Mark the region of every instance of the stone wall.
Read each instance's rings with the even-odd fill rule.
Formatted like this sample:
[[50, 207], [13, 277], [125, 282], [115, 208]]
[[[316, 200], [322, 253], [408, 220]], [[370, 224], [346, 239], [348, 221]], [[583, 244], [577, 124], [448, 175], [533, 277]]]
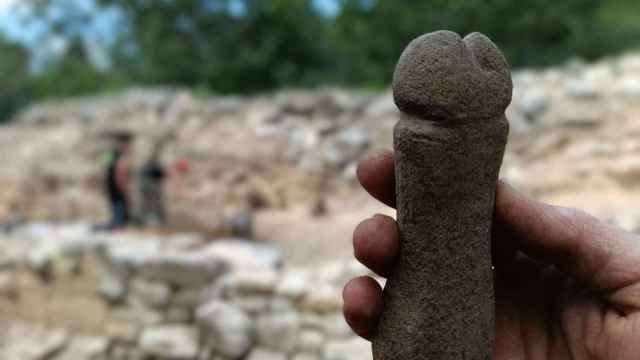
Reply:
[[[217, 359], [265, 359], [325, 359], [330, 360], [371, 358], [369, 344], [353, 335], [341, 315], [341, 288], [348, 278], [366, 273], [356, 262], [337, 262], [306, 269], [284, 267], [279, 253], [273, 248], [237, 239], [229, 239], [206, 243], [196, 235], [184, 235], [161, 238], [140, 234], [101, 235], [91, 233], [86, 226], [50, 226], [40, 225], [20, 229], [0, 240], [0, 321], [7, 341], [0, 349], [0, 358], [7, 359]], [[17, 334], [27, 334], [21, 339]]]

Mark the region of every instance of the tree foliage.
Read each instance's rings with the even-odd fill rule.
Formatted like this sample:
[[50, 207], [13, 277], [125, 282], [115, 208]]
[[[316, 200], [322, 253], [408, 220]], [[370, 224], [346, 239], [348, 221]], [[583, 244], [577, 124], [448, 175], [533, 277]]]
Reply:
[[[607, 27], [600, 26], [598, 16], [602, 9], [602, 2], [598, 0], [580, 0], [551, 2], [547, 0], [516, 1], [512, 0], [485, 0], [481, 1], [449, 0], [416, 1], [408, 0], [376, 0], [372, 6], [360, 0], [346, 0], [343, 12], [337, 18], [333, 36], [338, 42], [342, 41], [342, 49], [349, 58], [345, 63], [348, 68], [345, 75], [349, 82], [382, 84], [390, 80], [391, 72], [400, 53], [409, 41], [422, 33], [443, 29], [448, 29], [464, 34], [479, 31], [488, 35], [502, 48], [512, 65], [519, 67], [526, 66], [539, 66], [557, 63], [573, 56], [581, 56], [591, 60], [609, 52], [623, 49], [616, 41], [625, 34], [616, 33], [614, 22]], [[635, 19], [640, 21], [640, 15], [636, 12]], [[349, 44], [359, 44], [351, 48]]]
[[[105, 0], [108, 4], [124, 7], [132, 20], [134, 32], [133, 38], [139, 50], [134, 57], [136, 64], [136, 80], [143, 83], [197, 86], [221, 92], [252, 92], [288, 86], [307, 86], [333, 84], [361, 87], [382, 86], [388, 83], [399, 54], [411, 39], [423, 33], [445, 28], [464, 34], [475, 31], [485, 32], [501, 46], [514, 66], [542, 66], [560, 62], [574, 56], [592, 59], [633, 46], [635, 37], [640, 34], [640, 11], [627, 11], [639, 7], [635, 0], [572, 0], [553, 2], [546, 0], [488, 0], [480, 1], [458, 0], [341, 0], [341, 11], [334, 17], [325, 15], [318, 11], [309, 0], [206, 0], [177, 1]], [[242, 4], [241, 11], [231, 12], [233, 3]]]
[[326, 25], [324, 19], [318, 15], [309, 1], [289, 0], [246, 0], [241, 10], [232, 11], [230, 0], [158, 2], [127, 0], [104, 1], [123, 7], [131, 20], [135, 31], [132, 39], [136, 47], [133, 52], [123, 58], [124, 62], [132, 65], [130, 69], [135, 80], [143, 83], [156, 84], [169, 84], [204, 87], [221, 92], [245, 92], [265, 90], [285, 86], [305, 86], [320, 81], [326, 66]]
[[49, 19], [47, 8], [55, 5], [60, 9], [65, 0], [22, 0], [22, 4], [32, 2], [37, 10], [30, 15], [50, 20], [50, 31], [66, 39], [69, 46], [64, 56], [39, 73], [29, 77], [26, 52], [13, 45], [1, 44], [0, 71], [17, 75], [5, 80], [0, 115], [6, 115], [26, 97], [36, 98], [72, 95], [106, 90], [131, 85], [177, 85], [224, 93], [250, 93], [284, 87], [306, 87], [324, 85], [338, 85], [354, 87], [380, 87], [388, 85], [399, 54], [411, 39], [423, 33], [445, 28], [464, 34], [475, 31], [484, 32], [497, 42], [515, 67], [555, 64], [572, 57], [582, 57], [589, 60], [637, 46], [637, 39], [640, 34], [640, 3], [636, 0], [568, 0], [552, 2], [548, 0], [426, 0], [341, 0], [337, 14], [324, 13], [310, 0], [95, 0], [99, 8], [116, 9], [123, 14], [123, 20], [113, 30], [114, 44], [107, 47], [112, 67], [97, 68], [89, 55], [85, 30], [93, 22], [81, 8], [75, 8]]
[[0, 73], [3, 74], [0, 78], [0, 123], [7, 119], [19, 108], [27, 103], [30, 97], [29, 78], [27, 66], [28, 60], [28, 55], [25, 49], [4, 39], [0, 38]]

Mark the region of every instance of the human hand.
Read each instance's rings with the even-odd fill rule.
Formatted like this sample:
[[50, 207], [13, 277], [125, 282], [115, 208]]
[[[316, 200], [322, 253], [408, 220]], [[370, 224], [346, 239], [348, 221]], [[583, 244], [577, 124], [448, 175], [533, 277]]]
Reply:
[[[505, 183], [500, 183], [497, 190], [492, 242], [493, 261], [495, 268], [496, 330], [493, 357], [498, 360], [525, 359], [569, 359], [640, 360], [640, 237], [607, 225], [581, 211], [539, 203], [520, 194]], [[380, 214], [360, 223], [354, 232], [353, 239], [356, 258], [379, 275], [386, 276], [392, 271], [400, 247], [397, 223], [391, 218]], [[370, 339], [375, 335], [378, 319], [384, 306], [381, 286], [369, 276], [351, 280], [344, 288], [344, 315], [351, 328], [362, 337]], [[395, 206], [395, 179], [393, 153], [387, 151], [372, 153], [363, 159], [358, 169], [358, 178], [365, 189], [375, 198], [390, 206]]]

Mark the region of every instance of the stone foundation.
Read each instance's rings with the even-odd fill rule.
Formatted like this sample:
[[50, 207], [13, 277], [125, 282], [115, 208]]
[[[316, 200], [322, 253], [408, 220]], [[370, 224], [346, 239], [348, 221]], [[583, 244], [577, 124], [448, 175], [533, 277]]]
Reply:
[[0, 358], [13, 359], [229, 359], [297, 359], [367, 359], [371, 357], [369, 344], [354, 335], [343, 320], [341, 290], [346, 279], [366, 272], [356, 263], [334, 263], [311, 269], [290, 268], [283, 265], [279, 253], [273, 248], [241, 240], [229, 239], [207, 243], [197, 236], [185, 235], [162, 238], [139, 234], [101, 235], [91, 233], [85, 226], [72, 227], [47, 227], [46, 234], [39, 234], [38, 227], [22, 229], [0, 240], [0, 321], [3, 325], [5, 343], [0, 343]]

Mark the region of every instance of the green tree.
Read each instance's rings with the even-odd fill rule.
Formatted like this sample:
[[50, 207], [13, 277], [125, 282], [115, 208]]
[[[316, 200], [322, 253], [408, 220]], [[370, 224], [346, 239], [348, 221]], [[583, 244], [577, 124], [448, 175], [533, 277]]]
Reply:
[[0, 123], [7, 121], [15, 111], [26, 104], [30, 97], [28, 65], [28, 55], [26, 50], [21, 46], [11, 43], [0, 37], [0, 73], [4, 75], [0, 77]]
[[[382, 87], [388, 85], [400, 52], [410, 40], [423, 33], [439, 29], [450, 29], [464, 34], [474, 31], [485, 32], [503, 49], [514, 67], [556, 64], [576, 55], [590, 60], [637, 46], [636, 40], [640, 34], [640, 3], [636, 0], [571, 0], [551, 2], [547, 0], [488, 0], [480, 1], [458, 0], [342, 0], [339, 12], [334, 17], [320, 13], [310, 0], [89, 0], [81, 3], [71, 0], [23, 0], [21, 4], [31, 4], [33, 11], [25, 13], [25, 20], [46, 23], [49, 33], [41, 34], [40, 42], [45, 43], [53, 37], [63, 37], [69, 48], [60, 59], [56, 59], [30, 79], [26, 67], [11, 79], [12, 84], [1, 91], [12, 91], [13, 95], [3, 97], [3, 109], [13, 109], [31, 95], [36, 99], [54, 96], [68, 96], [120, 88], [130, 85], [175, 85], [225, 93], [251, 93], [285, 87], [310, 87], [324, 85], [340, 85], [352, 87]], [[119, 40], [105, 48], [113, 66], [97, 69], [86, 48], [96, 47], [85, 34], [108, 9], [125, 14], [109, 36]], [[24, 50], [3, 47], [2, 69], [11, 67], [12, 62], [26, 65]], [[98, 6], [85, 7], [94, 1]]]
[[[581, 56], [592, 59], [624, 47], [617, 41], [619, 36], [614, 30], [618, 25], [613, 21], [603, 28], [598, 20], [605, 2], [594, 0], [570, 0], [551, 3], [547, 0], [514, 1], [510, 0], [487, 0], [483, 1], [447, 0], [414, 1], [410, 0], [345, 0], [332, 32], [332, 38], [341, 54], [346, 83], [375, 84], [385, 84], [389, 82], [396, 61], [402, 50], [410, 40], [423, 33], [443, 29], [448, 29], [464, 34], [479, 30], [488, 35], [504, 50], [513, 66], [538, 66], [558, 63], [572, 56]], [[637, 12], [633, 17], [636, 24], [639, 17]]]
[[319, 82], [327, 67], [328, 49], [325, 33], [327, 23], [314, 9], [310, 1], [292, 0], [248, 0], [238, 3], [243, 6], [234, 12], [230, 0], [148, 2], [131, 0], [111, 0], [103, 3], [120, 6], [126, 11], [132, 23], [132, 42], [127, 44], [128, 54], [120, 57], [120, 64], [130, 68], [134, 80], [150, 84], [168, 84], [206, 87], [219, 92], [253, 92], [287, 85], [303, 86]]
[[211, 55], [216, 58], [217, 64], [211, 86], [226, 91], [258, 91], [287, 86], [309, 86], [324, 82], [332, 60], [330, 45], [327, 40], [327, 22], [316, 12], [310, 1], [294, 0], [246, 0], [246, 13], [238, 18], [230, 36], [221, 53]]
[[55, 97], [67, 97], [99, 92], [112, 89], [117, 89], [126, 86], [127, 82], [120, 74], [114, 71], [105, 71], [97, 69], [89, 60], [86, 51], [80, 42], [76, 42], [67, 50], [64, 57], [55, 61], [44, 71], [34, 76], [32, 81], [33, 85], [33, 96], [37, 99]]

